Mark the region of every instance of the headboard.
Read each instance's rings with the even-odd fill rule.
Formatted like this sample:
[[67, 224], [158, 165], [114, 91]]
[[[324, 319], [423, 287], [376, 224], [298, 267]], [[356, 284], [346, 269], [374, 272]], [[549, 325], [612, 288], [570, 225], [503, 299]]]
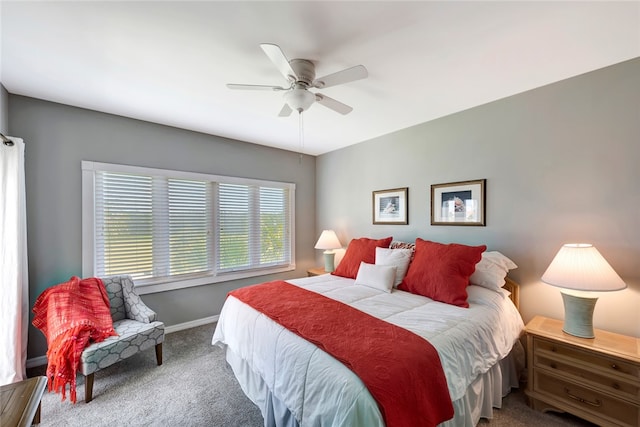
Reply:
[[509, 297], [512, 301], [518, 310], [519, 312], [519, 284], [518, 284], [508, 277], [505, 278], [505, 283], [502, 287], [511, 293]]

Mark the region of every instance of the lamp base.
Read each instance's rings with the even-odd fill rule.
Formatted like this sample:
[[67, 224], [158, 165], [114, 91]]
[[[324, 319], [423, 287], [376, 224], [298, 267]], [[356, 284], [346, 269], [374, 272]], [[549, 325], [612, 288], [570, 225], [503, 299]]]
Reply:
[[325, 266], [324, 268], [325, 272], [330, 273], [334, 271], [335, 270], [334, 263], [335, 253], [333, 252], [326, 251], [323, 253]]
[[563, 327], [563, 331], [571, 335], [583, 338], [594, 338], [593, 319], [593, 313], [595, 305], [597, 301], [597, 297], [582, 297], [561, 292], [563, 300], [565, 314], [565, 318]]

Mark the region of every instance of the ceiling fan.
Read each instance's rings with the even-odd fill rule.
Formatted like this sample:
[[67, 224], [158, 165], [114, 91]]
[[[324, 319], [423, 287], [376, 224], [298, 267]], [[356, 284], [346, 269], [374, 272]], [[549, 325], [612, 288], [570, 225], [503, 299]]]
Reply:
[[277, 44], [262, 43], [261, 47], [289, 83], [287, 87], [280, 86], [237, 84], [226, 84], [229, 89], [284, 91], [285, 104], [278, 115], [282, 117], [289, 116], [294, 110], [300, 113], [309, 109], [314, 102], [318, 103], [341, 114], [345, 115], [351, 112], [353, 108], [323, 94], [310, 92], [309, 88], [316, 88], [320, 89], [346, 83], [368, 77], [368, 72], [364, 66], [359, 65], [318, 78], [315, 77], [315, 64], [307, 59], [288, 59]]

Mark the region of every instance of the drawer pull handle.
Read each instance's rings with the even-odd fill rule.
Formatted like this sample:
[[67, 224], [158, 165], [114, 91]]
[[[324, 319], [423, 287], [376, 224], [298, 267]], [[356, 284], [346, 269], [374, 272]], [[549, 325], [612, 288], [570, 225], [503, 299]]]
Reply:
[[620, 386], [618, 383], [613, 383], [612, 386], [614, 389], [619, 390], [620, 390], [621, 387]]
[[555, 363], [551, 363], [550, 366], [552, 369], [557, 369], [557, 365]]
[[565, 387], [564, 390], [565, 392], [570, 398], [580, 402], [583, 403], [587, 404], [594, 407], [600, 407], [602, 404], [600, 400], [598, 399], [594, 402], [588, 400], [581, 397], [575, 395], [571, 393], [569, 389]]
[[611, 365], [611, 368], [615, 370], [619, 370], [620, 368], [619, 366], [614, 363], [614, 364]]
[[552, 346], [551, 348], [551, 352], [555, 352], [553, 353], [557, 352], [557, 350], [555, 346]]

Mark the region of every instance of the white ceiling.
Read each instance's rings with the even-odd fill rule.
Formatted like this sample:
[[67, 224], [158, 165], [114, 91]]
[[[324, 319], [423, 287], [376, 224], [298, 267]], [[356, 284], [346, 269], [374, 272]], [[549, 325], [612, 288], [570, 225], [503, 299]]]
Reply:
[[[317, 155], [563, 79], [640, 56], [640, 2], [582, 1], [533, 2], [515, 1], [425, 1], [419, 2], [365, 1], [185, 2], [5, 1], [0, 2], [1, 28], [0, 80], [8, 92], [270, 146]], [[233, 91], [226, 88], [225, 83], [286, 85], [286, 81], [259, 47], [259, 43], [277, 43], [289, 59], [304, 58], [315, 62], [318, 77], [361, 63], [369, 70], [369, 78], [318, 91], [355, 108], [345, 117], [316, 103], [304, 114], [304, 142], [301, 150], [297, 112], [286, 118], [276, 117], [283, 104], [281, 93], [266, 91]]]

